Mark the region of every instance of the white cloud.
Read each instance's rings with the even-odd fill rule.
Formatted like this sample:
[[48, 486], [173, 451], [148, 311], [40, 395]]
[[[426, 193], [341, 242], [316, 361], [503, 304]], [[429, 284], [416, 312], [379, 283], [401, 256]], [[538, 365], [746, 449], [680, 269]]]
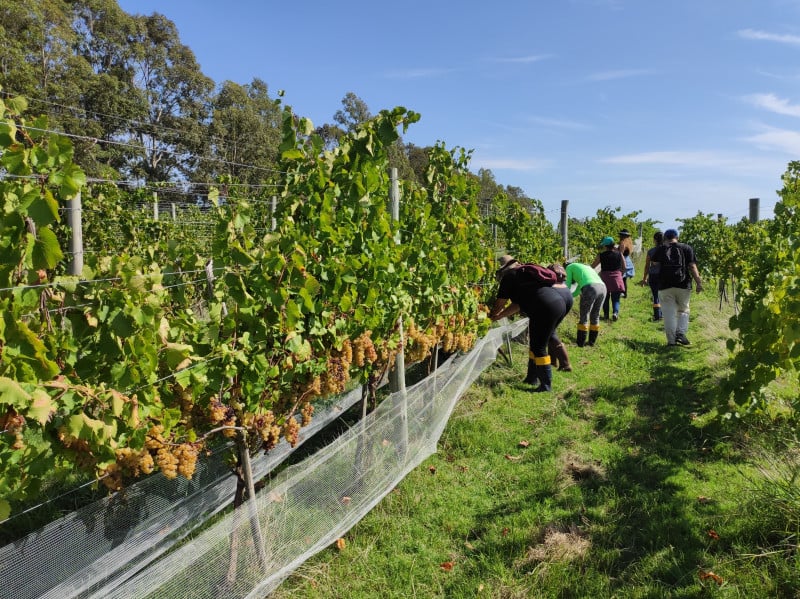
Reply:
[[800, 156], [800, 132], [791, 130], [769, 128], [760, 133], [745, 139], [749, 142], [754, 144], [763, 149], [781, 151], [795, 157]]
[[800, 36], [785, 34], [778, 34], [750, 29], [745, 29], [737, 32], [739, 36], [745, 39], [775, 42], [785, 44], [800, 46]]
[[[770, 172], [775, 168], [775, 160], [766, 157], [754, 156], [743, 156], [707, 151], [658, 151], [614, 156], [598, 160], [604, 164], [635, 166], [665, 166], [698, 169], [714, 169], [732, 172], [742, 175]], [[750, 138], [743, 141], [753, 143], [756, 138]], [[766, 142], [758, 145], [766, 146]]]
[[654, 71], [650, 69], [621, 69], [619, 70], [613, 70], [594, 73], [588, 76], [589, 81], [605, 81], [612, 80], [635, 77], [654, 74]]
[[790, 104], [788, 100], [778, 97], [773, 94], [753, 94], [755, 95], [746, 96], [745, 99], [756, 106], [778, 114], [797, 117], [800, 117], [800, 104]]
[[722, 164], [725, 160], [709, 152], [688, 152], [666, 151], [650, 152], [614, 156], [599, 160], [600, 162], [608, 164], [643, 165], [663, 165], [696, 166], [700, 167], [715, 166]]

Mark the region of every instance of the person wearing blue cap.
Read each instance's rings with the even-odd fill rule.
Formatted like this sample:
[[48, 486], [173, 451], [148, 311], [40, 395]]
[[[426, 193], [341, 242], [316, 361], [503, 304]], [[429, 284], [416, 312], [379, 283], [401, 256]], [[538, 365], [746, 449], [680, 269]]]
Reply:
[[617, 321], [619, 317], [620, 303], [620, 298], [625, 289], [623, 278], [626, 268], [625, 260], [620, 252], [615, 249], [615, 243], [613, 237], [606, 236], [601, 241], [599, 245], [602, 250], [590, 265], [594, 268], [600, 265], [600, 277], [606, 287], [607, 293], [603, 302], [603, 314], [606, 321], [609, 317], [609, 309], [613, 309], [612, 316], [613, 321]]
[[654, 251], [651, 262], [659, 266], [659, 294], [664, 324], [664, 328], [668, 346], [682, 345], [687, 346], [691, 344], [686, 335], [689, 323], [689, 307], [692, 290], [692, 281], [694, 281], [696, 292], [700, 293], [703, 289], [693, 248], [689, 245], [678, 241], [678, 232], [674, 229], [669, 229], [664, 232], [665, 243]]

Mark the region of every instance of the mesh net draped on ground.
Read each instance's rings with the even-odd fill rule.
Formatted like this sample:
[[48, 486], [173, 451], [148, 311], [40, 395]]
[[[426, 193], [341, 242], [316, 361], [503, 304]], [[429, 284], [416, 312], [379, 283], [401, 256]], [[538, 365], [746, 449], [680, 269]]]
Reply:
[[[221, 513], [231, 502], [237, 482], [220, 451], [216, 458], [204, 461], [191, 481], [153, 476], [118, 494], [82, 509], [0, 549], [1, 599], [66, 598], [264, 598], [307, 559], [345, 534], [414, 468], [433, 452], [458, 398], [491, 363], [506, 340], [526, 331], [527, 319], [492, 329], [469, 353], [452, 358], [419, 383], [382, 401], [375, 411], [316, 453], [279, 473], [238, 510]], [[360, 388], [327, 403], [301, 437], [307, 439], [362, 398]], [[292, 451], [284, 444], [253, 461], [254, 479], [263, 478]]]

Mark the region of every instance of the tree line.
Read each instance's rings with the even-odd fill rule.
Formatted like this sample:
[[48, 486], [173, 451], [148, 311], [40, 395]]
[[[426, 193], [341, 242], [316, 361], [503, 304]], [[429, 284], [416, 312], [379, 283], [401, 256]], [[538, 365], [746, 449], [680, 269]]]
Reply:
[[[5, 97], [27, 96], [31, 112], [47, 115], [52, 129], [72, 136], [76, 162], [90, 178], [144, 182], [186, 181], [211, 183], [224, 179], [247, 185], [258, 185], [267, 181], [279, 162], [282, 111], [280, 93], [272, 93], [266, 81], [258, 78], [243, 84], [228, 80], [218, 83], [203, 73], [191, 48], [182, 43], [176, 25], [162, 14], [132, 15], [122, 10], [114, 0], [6, 0], [0, 7], [0, 45], [5, 49], [0, 59], [0, 86]], [[342, 137], [373, 117], [366, 103], [352, 92], [346, 94], [331, 121], [314, 129], [330, 150]], [[400, 140], [390, 150], [390, 165], [397, 168], [401, 179], [420, 183], [427, 167], [428, 149]], [[519, 187], [499, 185], [491, 171], [483, 169], [477, 172], [481, 198], [492, 199], [499, 193], [528, 209], [530, 200]]]

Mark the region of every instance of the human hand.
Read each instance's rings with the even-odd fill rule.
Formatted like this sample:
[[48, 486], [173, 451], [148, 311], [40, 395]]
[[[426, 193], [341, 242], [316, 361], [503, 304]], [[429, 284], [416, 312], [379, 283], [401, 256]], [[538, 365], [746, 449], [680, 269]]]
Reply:
[[644, 279], [643, 279], [639, 281], [639, 285], [641, 286], [645, 286], [649, 283]]
[[703, 287], [702, 283], [698, 282], [696, 282], [696, 293], [700, 293], [703, 291]]

